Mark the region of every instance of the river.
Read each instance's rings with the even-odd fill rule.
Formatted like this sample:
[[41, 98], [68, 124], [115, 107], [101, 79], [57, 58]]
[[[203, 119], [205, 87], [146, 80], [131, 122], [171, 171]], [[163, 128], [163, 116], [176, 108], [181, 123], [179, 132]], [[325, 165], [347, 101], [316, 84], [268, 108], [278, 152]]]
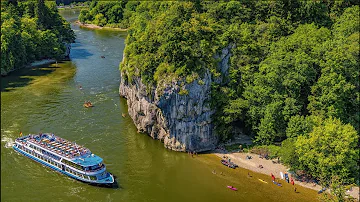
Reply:
[[[317, 196], [315, 191], [299, 187], [299, 193], [294, 193], [291, 185], [277, 186], [260, 182], [257, 178], [267, 179], [271, 177], [254, 173], [252, 178], [247, 178], [247, 171], [243, 169], [231, 170], [221, 165], [217, 156], [210, 154], [202, 154], [193, 158], [185, 153], [176, 152], [165, 149], [162, 143], [144, 134], [139, 134], [130, 117], [122, 118], [121, 113], [127, 113], [126, 100], [119, 97], [118, 90], [120, 80], [119, 65], [122, 58], [126, 33], [106, 30], [92, 30], [80, 28], [74, 22], [79, 14], [79, 10], [64, 10], [60, 13], [70, 22], [77, 36], [76, 42], [72, 46], [70, 60], [38, 68], [21, 69], [1, 79], [1, 201], [143, 201], [204, 201], [208, 202], [259, 201], [315, 201]], [[120, 187], [116, 189], [96, 187], [76, 181], [44, 167], [13, 151], [11, 144], [21, 131], [25, 134], [31, 133], [50, 132], [88, 148], [94, 153], [103, 158], [108, 170], [116, 176]], [[95, 107], [86, 109], [82, 106], [85, 100], [90, 100]], [[234, 191], [225, 187], [231, 184], [240, 190]], [[211, 174], [213, 169], [225, 175]]]

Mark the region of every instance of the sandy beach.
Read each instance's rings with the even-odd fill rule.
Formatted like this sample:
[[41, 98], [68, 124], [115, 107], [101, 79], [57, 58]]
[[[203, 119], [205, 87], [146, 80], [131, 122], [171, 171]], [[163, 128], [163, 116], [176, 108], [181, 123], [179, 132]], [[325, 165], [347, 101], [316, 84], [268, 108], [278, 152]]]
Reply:
[[103, 27], [93, 24], [86, 24], [79, 22], [81, 21], [77, 21], [75, 23], [77, 24], [81, 27], [83, 27], [91, 29], [105, 29], [112, 30], [123, 31], [127, 31], [128, 29], [117, 28], [107, 27]]
[[[274, 164], [272, 160], [268, 160], [264, 159], [258, 157], [260, 156], [255, 154], [249, 153], [227, 152], [225, 152], [221, 150], [216, 150], [215, 149], [214, 154], [222, 159], [224, 155], [231, 159], [232, 162], [236, 163], [239, 167], [244, 168], [250, 170], [254, 172], [262, 173], [268, 175], [270, 179], [271, 178], [270, 176], [271, 172], [277, 179], [281, 179], [280, 176], [280, 172], [284, 173], [288, 171], [287, 167], [281, 164], [275, 163]], [[297, 180], [294, 179], [295, 184], [298, 185], [318, 191], [322, 189], [322, 187], [318, 185], [315, 186], [311, 183], [301, 182]], [[359, 201], [359, 187], [353, 187], [351, 191], [346, 192], [346, 194], [351, 196], [355, 198]], [[253, 157], [247, 161], [246, 157], [247, 155]], [[258, 168], [259, 164], [263, 166], [263, 168]], [[284, 181], [286, 184], [285, 180]]]

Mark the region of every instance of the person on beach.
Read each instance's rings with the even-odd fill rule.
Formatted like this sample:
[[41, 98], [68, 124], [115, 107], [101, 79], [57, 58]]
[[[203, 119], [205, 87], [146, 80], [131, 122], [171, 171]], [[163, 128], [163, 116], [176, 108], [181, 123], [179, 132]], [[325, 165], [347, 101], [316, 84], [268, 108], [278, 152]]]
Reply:
[[272, 181], [275, 181], [275, 177], [271, 172], [271, 175]]
[[280, 170], [280, 176], [282, 180], [284, 179], [284, 175]]
[[284, 177], [285, 175], [285, 179], [289, 184], [289, 179], [288, 174], [286, 171], [285, 173]]
[[291, 184], [294, 185], [294, 180], [291, 178], [290, 177]]
[[297, 190], [295, 186], [294, 188], [294, 192], [297, 193]]

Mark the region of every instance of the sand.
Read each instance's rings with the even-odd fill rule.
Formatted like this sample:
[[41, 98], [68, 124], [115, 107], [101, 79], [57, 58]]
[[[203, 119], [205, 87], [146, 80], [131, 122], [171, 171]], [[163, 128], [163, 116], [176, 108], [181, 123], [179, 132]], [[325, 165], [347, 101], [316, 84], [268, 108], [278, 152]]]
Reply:
[[86, 24], [79, 22], [81, 21], [77, 21], [75, 23], [77, 24], [81, 27], [83, 27], [91, 29], [105, 29], [112, 30], [123, 31], [127, 31], [128, 29], [117, 28], [107, 27], [103, 27], [93, 24]]
[[[231, 159], [231, 161], [235, 163], [240, 167], [250, 170], [254, 172], [262, 173], [268, 175], [270, 179], [271, 172], [277, 179], [281, 179], [280, 176], [280, 172], [284, 173], [288, 171], [287, 167], [281, 164], [275, 163], [274, 164], [272, 160], [268, 160], [264, 159], [258, 157], [260, 156], [255, 154], [249, 153], [227, 152], [225, 152], [222, 150], [216, 150], [215, 149], [214, 154], [220, 157], [226, 156]], [[315, 186], [311, 183], [301, 182], [294, 179], [295, 184], [298, 185], [308, 188], [313, 189], [318, 191], [322, 189], [323, 188], [319, 185], [315, 185]], [[347, 191], [346, 194], [351, 196], [355, 198], [359, 201], [359, 187], [354, 187], [353, 186], [352, 191]], [[249, 160], [246, 159], [247, 154], [253, 158]], [[262, 165], [263, 167], [262, 169], [257, 166]]]

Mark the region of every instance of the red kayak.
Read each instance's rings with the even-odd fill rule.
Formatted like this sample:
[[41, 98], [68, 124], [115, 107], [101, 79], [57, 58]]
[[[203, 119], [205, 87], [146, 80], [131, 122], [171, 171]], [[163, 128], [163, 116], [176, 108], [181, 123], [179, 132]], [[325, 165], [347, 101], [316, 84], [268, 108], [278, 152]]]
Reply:
[[237, 191], [237, 188], [236, 188], [232, 186], [227, 186], [228, 188], [232, 190]]

